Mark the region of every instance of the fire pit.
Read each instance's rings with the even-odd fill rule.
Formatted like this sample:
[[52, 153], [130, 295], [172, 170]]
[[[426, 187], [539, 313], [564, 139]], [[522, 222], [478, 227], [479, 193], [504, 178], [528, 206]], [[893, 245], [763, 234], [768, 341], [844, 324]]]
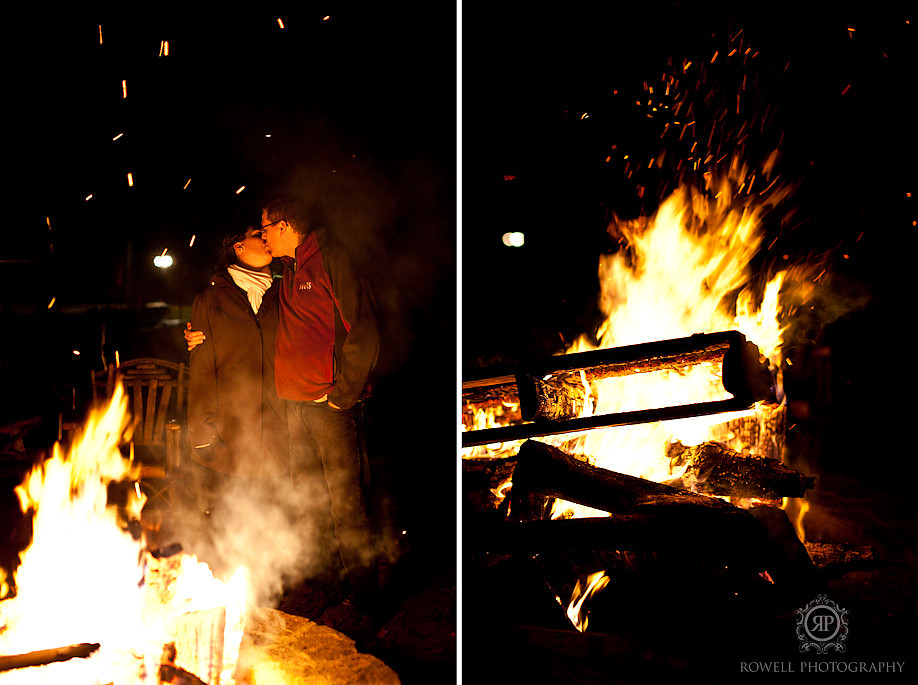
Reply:
[[11, 684], [56, 682], [123, 685], [164, 682], [213, 685], [237, 683], [312, 682], [317, 678], [339, 682], [398, 683], [398, 676], [378, 659], [358, 652], [353, 640], [326, 626], [319, 626], [304, 618], [256, 606], [248, 570], [241, 566], [225, 582], [214, 577], [209, 567], [175, 545], [167, 549], [149, 549], [138, 519], [145, 500], [139, 487], [128, 488], [125, 502], [111, 503], [109, 485], [131, 483], [140, 467], [121, 454], [120, 445], [127, 429], [126, 400], [120, 383], [108, 406], [94, 410], [67, 454], [56, 443], [53, 455], [36, 466], [17, 489], [23, 511], [32, 518], [33, 540], [22, 552], [13, 578], [0, 577], [4, 595], [0, 605], [0, 681]]

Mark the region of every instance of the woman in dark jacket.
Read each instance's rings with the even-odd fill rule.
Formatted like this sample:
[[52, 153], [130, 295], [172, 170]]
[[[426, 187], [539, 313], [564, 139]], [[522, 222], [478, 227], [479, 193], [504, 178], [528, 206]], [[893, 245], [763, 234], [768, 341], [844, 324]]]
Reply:
[[287, 452], [285, 404], [276, 394], [274, 379], [274, 352], [278, 313], [278, 290], [270, 267], [272, 259], [262, 241], [260, 228], [250, 227], [244, 233], [231, 236], [224, 243], [233, 260], [213, 273], [208, 286], [194, 300], [190, 327], [205, 334], [204, 342], [193, 349], [190, 356], [189, 433], [193, 459], [200, 464], [223, 474], [260, 478], [281, 476], [287, 469]]
[[[193, 517], [206, 516], [213, 531], [233, 526], [233, 509], [241, 510], [242, 499], [259, 493], [266, 498], [289, 472], [285, 402], [277, 396], [274, 377], [275, 337], [278, 319], [278, 289], [271, 268], [272, 257], [265, 248], [260, 228], [251, 227], [224, 240], [227, 263], [216, 271], [193, 303], [190, 329], [204, 332], [204, 341], [191, 350], [188, 419], [192, 461], [183, 466], [184, 502]], [[205, 550], [210, 545], [219, 546], [211, 539], [192, 543], [199, 555], [221, 557], [219, 549]]]

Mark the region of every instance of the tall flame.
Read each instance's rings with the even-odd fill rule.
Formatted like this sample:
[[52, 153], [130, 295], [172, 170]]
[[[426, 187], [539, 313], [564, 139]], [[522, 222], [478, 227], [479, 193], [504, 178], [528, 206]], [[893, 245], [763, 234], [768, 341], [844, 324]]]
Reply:
[[[741, 191], [748, 169], [735, 159], [720, 182], [706, 174], [706, 189], [683, 185], [662, 201], [654, 215], [630, 221], [613, 221], [608, 230], [623, 246], [616, 254], [602, 256], [599, 263], [600, 305], [605, 319], [593, 338], [583, 334], [566, 352], [570, 353], [727, 330], [738, 330], [756, 345], [774, 368], [780, 370], [783, 336], [787, 326], [781, 322], [780, 294], [785, 284], [784, 271], [773, 276], [759, 296], [754, 289], [751, 262], [763, 243], [763, 214], [787, 195], [789, 189], [774, 183], [766, 195], [750, 195]], [[664, 447], [674, 439], [693, 445], [711, 438], [711, 427], [741, 416], [756, 415], [754, 409], [742, 412], [585, 432], [570, 448], [592, 457], [599, 466], [657, 481], [682, 475], [671, 471]], [[709, 363], [677, 371], [668, 370], [593, 381], [596, 414], [726, 399], [718, 365]]]
[[6, 672], [3, 683], [63, 682], [80, 684], [157, 682], [162, 645], [171, 640], [176, 618], [190, 611], [226, 606], [226, 654], [234, 659], [238, 651], [247, 588], [243, 571], [228, 586], [213, 578], [206, 566], [186, 555], [181, 558], [181, 572], [167, 602], [155, 594], [143, 538], [133, 536], [125, 519], [138, 517], [144, 502], [139, 490], [130, 491], [125, 513], [108, 502], [108, 485], [113, 482], [138, 478], [139, 466], [122, 456], [119, 446], [129, 437], [127, 400], [119, 383], [107, 408], [93, 411], [68, 454], [56, 443], [50, 458], [34, 468], [16, 490], [24, 512], [33, 514], [33, 540], [20, 555], [20, 563], [14, 576], [15, 597], [0, 603], [0, 654], [17, 654], [83, 643], [98, 643], [102, 647], [89, 658]]

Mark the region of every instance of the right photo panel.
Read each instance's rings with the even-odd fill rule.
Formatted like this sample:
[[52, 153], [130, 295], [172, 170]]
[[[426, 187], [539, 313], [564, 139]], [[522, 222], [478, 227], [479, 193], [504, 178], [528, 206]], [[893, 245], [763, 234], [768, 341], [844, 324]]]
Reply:
[[905, 95], [916, 61], [915, 15], [901, 5], [838, 4], [818, 11], [784, 0], [754, 7], [725, 3], [652, 2], [564, 8], [507, 3], [485, 9], [464, 4], [461, 27], [461, 486], [461, 671], [463, 683], [738, 683], [760, 674], [901, 673], [908, 669], [918, 611], [918, 526], [911, 490], [918, 469], [907, 448], [913, 403], [902, 399], [918, 380], [909, 352], [907, 320], [914, 307], [911, 263], [918, 241], [915, 173], [907, 168], [918, 152]]

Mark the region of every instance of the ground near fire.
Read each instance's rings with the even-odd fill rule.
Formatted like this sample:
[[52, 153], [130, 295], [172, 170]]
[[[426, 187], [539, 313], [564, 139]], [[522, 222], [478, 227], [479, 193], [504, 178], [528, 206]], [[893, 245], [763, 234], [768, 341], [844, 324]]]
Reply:
[[[262, 620], [260, 631], [288, 619], [286, 664], [314, 677], [349, 680], [358, 672], [345, 669], [371, 654], [400, 682], [450, 682], [456, 670], [455, 489], [455, 272], [456, 29], [453, 9], [402, 5], [398, 13], [386, 8], [325, 7], [273, 8], [261, 2], [258, 7], [123, 9], [114, 13], [77, 9], [48, 16], [21, 7], [9, 16], [12, 67], [7, 96], [16, 111], [8, 165], [17, 170], [7, 195], [10, 214], [0, 256], [0, 425], [3, 567], [11, 572], [32, 531], [13, 492], [30, 466], [48, 456], [53, 442], [79, 434], [92, 404], [90, 372], [143, 356], [188, 363], [182, 332], [194, 298], [218, 263], [222, 236], [258, 221], [258, 202], [281, 184], [324, 201], [329, 228], [347, 245], [375, 293], [383, 344], [366, 416], [374, 515], [387, 540], [380, 599], [371, 615], [314, 588], [310, 561], [314, 550], [278, 517], [278, 503], [309, 497], [307, 492], [276, 492], [270, 504], [233, 493], [229, 504], [238, 515], [220, 550], [265, 572], [257, 591], [261, 605], [277, 611]], [[159, 539], [157, 545], [183, 542], [183, 552], [194, 554], [195, 531], [179, 528], [176, 540]], [[275, 549], [263, 554], [267, 530]]]
[[[871, 682], [914, 669], [918, 524], [912, 496], [916, 473], [909, 434], [916, 378], [908, 333], [914, 304], [913, 257], [918, 239], [915, 173], [916, 140], [906, 99], [916, 64], [915, 17], [900, 4], [809, 6], [805, 3], [769, 3], [753, 9], [729, 3], [662, 2], [635, 7], [550, 13], [488, 8], [487, 18], [466, 12], [465, 39], [476, 48], [464, 64], [462, 330], [462, 380], [477, 381], [507, 370], [518, 399], [471, 384], [463, 394], [466, 428], [495, 427], [503, 415], [518, 423], [525, 388], [537, 394], [537, 412], [563, 411], [564, 399], [582, 404], [599, 383], [587, 368], [588, 392], [550, 385], [552, 354], [720, 331], [705, 324], [675, 334], [660, 321], [693, 296], [714, 290], [720, 267], [692, 273], [700, 244], [682, 243], [669, 261], [655, 257], [666, 216], [688, 216], [689, 235], [709, 234], [718, 218], [717, 201], [751, 213], [784, 183], [788, 192], [758, 214], [762, 235], [747, 263], [756, 309], [766, 302], [766, 283], [784, 269], [778, 321], [787, 328], [771, 368], [782, 373], [784, 423], [777, 428], [785, 464], [815, 480], [805, 494], [747, 510], [803, 529], [787, 536], [781, 575], [760, 558], [755, 528], [731, 529], [700, 517], [681, 495], [587, 468], [583, 460], [632, 475], [623, 448], [611, 455], [587, 449], [591, 442], [553, 441], [579, 460], [518, 443], [481, 445], [463, 461], [463, 566], [462, 665], [466, 681], [547, 683], [720, 682], [844, 672]], [[807, 639], [803, 615], [822, 594], [837, 605], [830, 613], [842, 652]], [[591, 519], [549, 520], [546, 501], [565, 495], [594, 507]], [[598, 587], [573, 617], [590, 621], [580, 633], [567, 609], [594, 571]], [[638, 280], [643, 269], [667, 289], [634, 312], [628, 307], [650, 288]], [[656, 395], [649, 408], [678, 404], [679, 377]], [[720, 185], [737, 156], [746, 166], [732, 184]], [[713, 480], [710, 471], [697, 480], [692, 498]], [[724, 301], [734, 306], [739, 286]]]

